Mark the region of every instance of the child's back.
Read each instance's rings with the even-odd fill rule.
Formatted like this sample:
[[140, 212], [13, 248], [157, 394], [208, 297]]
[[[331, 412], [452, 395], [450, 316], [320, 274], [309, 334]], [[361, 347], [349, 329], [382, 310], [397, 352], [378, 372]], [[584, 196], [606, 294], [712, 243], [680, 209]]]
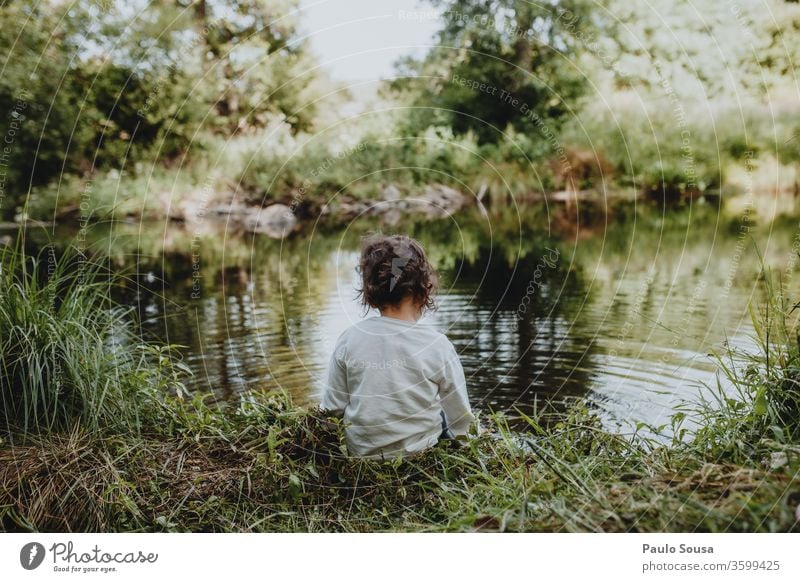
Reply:
[[342, 332], [331, 357], [327, 388], [323, 396], [322, 407], [342, 417], [345, 422], [348, 451], [353, 456], [380, 458], [412, 454], [434, 445], [443, 434], [465, 435], [473, 418], [469, 404], [463, 370], [454, 347], [446, 336], [426, 325], [417, 323], [424, 309], [432, 307], [436, 284], [435, 274], [418, 242], [403, 236], [378, 236], [365, 242], [359, 267], [363, 284], [361, 291], [364, 304], [379, 309], [382, 316], [365, 319]]
[[369, 318], [352, 326], [340, 336], [332, 357], [324, 408], [341, 411], [346, 425], [346, 439], [350, 454], [363, 457], [386, 457], [417, 452], [436, 444], [443, 431], [443, 411], [446, 419], [446, 425], [454, 435], [465, 435], [473, 417], [470, 411], [463, 371], [457, 353], [446, 336], [426, 325], [383, 316]]

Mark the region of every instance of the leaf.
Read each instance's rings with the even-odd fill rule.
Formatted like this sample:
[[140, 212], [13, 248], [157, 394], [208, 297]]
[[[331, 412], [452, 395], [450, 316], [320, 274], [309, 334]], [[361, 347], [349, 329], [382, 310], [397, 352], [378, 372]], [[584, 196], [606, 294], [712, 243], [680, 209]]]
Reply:
[[302, 491], [302, 482], [296, 474], [293, 473], [289, 475], [289, 491], [291, 496], [296, 499], [301, 495]]
[[767, 411], [766, 386], [761, 386], [758, 390], [755, 396], [753, 409], [755, 414], [758, 416], [763, 416]]

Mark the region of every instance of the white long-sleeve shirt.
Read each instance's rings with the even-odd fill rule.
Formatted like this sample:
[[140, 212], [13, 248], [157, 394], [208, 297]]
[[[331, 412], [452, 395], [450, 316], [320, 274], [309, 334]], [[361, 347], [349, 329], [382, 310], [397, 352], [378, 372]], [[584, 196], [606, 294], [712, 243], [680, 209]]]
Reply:
[[469, 404], [464, 373], [457, 352], [446, 336], [427, 325], [381, 316], [362, 320], [344, 331], [339, 337], [331, 357], [327, 383], [320, 407], [344, 419], [348, 452], [353, 456], [378, 459], [413, 454], [436, 444], [442, 432], [442, 410], [448, 427], [454, 435], [465, 435], [474, 418]]

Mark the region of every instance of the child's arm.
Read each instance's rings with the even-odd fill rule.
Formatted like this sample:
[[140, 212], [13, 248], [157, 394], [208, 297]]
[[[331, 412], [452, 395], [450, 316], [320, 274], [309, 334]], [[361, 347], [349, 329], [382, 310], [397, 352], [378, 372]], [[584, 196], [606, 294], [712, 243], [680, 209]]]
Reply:
[[341, 337], [331, 356], [328, 371], [328, 377], [326, 386], [324, 391], [320, 408], [340, 418], [343, 416], [345, 408], [349, 402], [349, 394], [347, 388], [347, 373], [345, 362], [340, 358], [341, 350]]
[[439, 387], [442, 408], [445, 413], [448, 426], [455, 436], [462, 436], [467, 434], [470, 425], [474, 419], [469, 402], [463, 368], [455, 348], [448, 342], [449, 347], [445, 360], [442, 377]]

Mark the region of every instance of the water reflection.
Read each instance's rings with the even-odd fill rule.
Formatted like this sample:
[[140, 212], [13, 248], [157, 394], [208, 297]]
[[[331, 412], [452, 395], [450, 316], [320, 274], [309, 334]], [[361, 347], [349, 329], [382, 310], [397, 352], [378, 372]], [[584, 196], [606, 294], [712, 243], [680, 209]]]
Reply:
[[[444, 287], [438, 310], [423, 321], [445, 332], [457, 347], [467, 374], [471, 400], [477, 408], [524, 412], [572, 397], [584, 397], [604, 412], [608, 423], [628, 427], [637, 421], [662, 422], [679, 399], [694, 397], [701, 382], [714, 383], [715, 366], [707, 354], [724, 340], [749, 346], [750, 323], [746, 305], [757, 296], [760, 267], [751, 238], [757, 240], [767, 262], [783, 268], [790, 259], [795, 223], [787, 220], [754, 229], [744, 238], [736, 223], [721, 219], [716, 207], [676, 210], [666, 217], [650, 209], [617, 210], [566, 228], [554, 229], [554, 215], [532, 210], [523, 220], [513, 209], [497, 210], [490, 220], [466, 213], [449, 224], [408, 225], [404, 231], [422, 240], [441, 273]], [[117, 225], [95, 228], [91, 235], [109, 250], [118, 265], [134, 269], [136, 282], [147, 290], [132, 285], [124, 300], [137, 304], [145, 335], [182, 346], [186, 362], [196, 373], [191, 385], [226, 400], [251, 387], [284, 387], [301, 404], [318, 399], [329, 354], [340, 331], [367, 314], [355, 302], [355, 267], [360, 237], [377, 225], [364, 225], [341, 232], [319, 232], [283, 241], [228, 233], [210, 226], [201, 234], [177, 225]]]

